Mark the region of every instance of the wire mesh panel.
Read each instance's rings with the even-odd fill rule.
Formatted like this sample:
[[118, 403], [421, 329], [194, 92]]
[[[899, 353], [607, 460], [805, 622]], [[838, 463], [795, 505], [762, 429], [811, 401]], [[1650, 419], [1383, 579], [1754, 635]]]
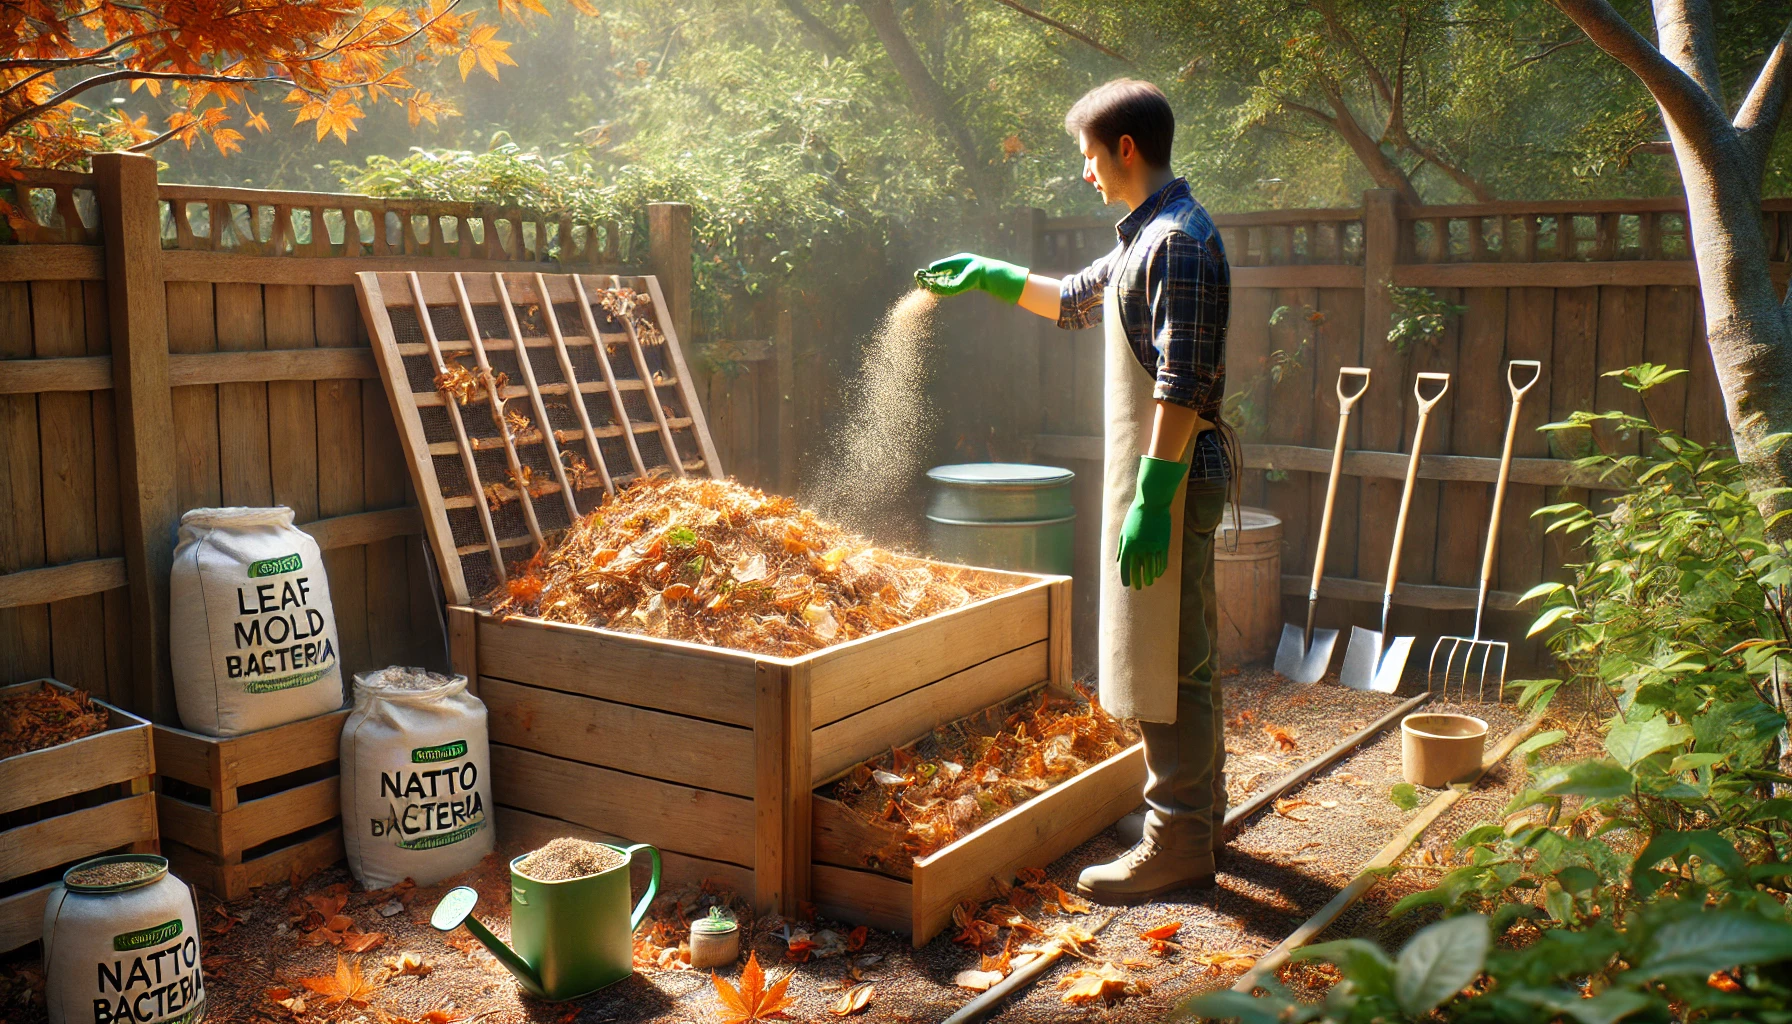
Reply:
[[361, 303], [438, 560], [446, 594], [454, 604], [476, 602], [508, 577], [507, 565], [529, 558], [616, 490], [642, 478], [697, 475], [721, 478], [722, 472], [657, 280], [651, 277], [506, 273], [363, 272], [357, 275]]

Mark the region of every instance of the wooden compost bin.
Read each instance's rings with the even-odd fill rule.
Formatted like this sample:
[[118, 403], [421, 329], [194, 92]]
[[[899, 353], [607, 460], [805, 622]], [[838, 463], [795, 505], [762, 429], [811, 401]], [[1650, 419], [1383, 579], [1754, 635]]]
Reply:
[[233, 737], [213, 737], [162, 725], [153, 727], [160, 786], [156, 801], [164, 836], [164, 852], [176, 874], [224, 899], [237, 899], [254, 887], [316, 870], [343, 858], [338, 757], [340, 735], [348, 707], [326, 714]]
[[[155, 852], [157, 840], [156, 806], [150, 788], [156, 765], [149, 722], [96, 699], [109, 713], [108, 727], [98, 734], [0, 760], [7, 783], [0, 791], [0, 953], [39, 940], [45, 903], [63, 870], [82, 859], [114, 851]], [[53, 680], [38, 680], [0, 688], [1, 698], [48, 684], [64, 690], [73, 689]]]
[[477, 693], [489, 709], [494, 794], [500, 835], [536, 838], [593, 833], [659, 846], [669, 879], [714, 879], [752, 897], [757, 908], [791, 914], [810, 898], [812, 787], [866, 758], [1043, 682], [1068, 685], [1070, 580], [1000, 572], [1019, 584], [1016, 590], [799, 658], [780, 658], [541, 620], [497, 617], [465, 607], [450, 609], [456, 670], [477, 678]]
[[1021, 867], [1043, 867], [1108, 827], [1139, 804], [1146, 771], [1142, 744], [1136, 744], [1029, 800], [930, 855], [913, 860], [899, 848], [903, 832], [869, 822], [818, 791], [813, 797], [812, 902], [829, 917], [910, 934], [917, 949], [948, 926], [957, 903], [988, 897], [992, 881], [1010, 882]]

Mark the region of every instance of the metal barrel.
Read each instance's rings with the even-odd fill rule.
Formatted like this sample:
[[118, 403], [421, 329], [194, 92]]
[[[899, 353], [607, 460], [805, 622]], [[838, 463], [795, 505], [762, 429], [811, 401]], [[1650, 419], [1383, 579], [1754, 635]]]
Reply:
[[974, 463], [942, 466], [927, 471], [933, 487], [926, 513], [928, 542], [933, 556], [941, 560], [1000, 569], [1068, 575], [1072, 570], [1075, 513], [1071, 491], [1074, 472], [1058, 467], [1000, 463]]

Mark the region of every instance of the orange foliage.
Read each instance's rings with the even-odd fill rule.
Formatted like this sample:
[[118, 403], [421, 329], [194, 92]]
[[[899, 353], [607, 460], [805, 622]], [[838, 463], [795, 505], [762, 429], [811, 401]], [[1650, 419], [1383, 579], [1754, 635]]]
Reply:
[[[252, 109], [262, 87], [284, 85], [295, 124], [314, 123], [318, 141], [331, 134], [344, 141], [371, 104], [384, 100], [405, 105], [412, 124], [455, 114], [451, 106], [414, 86], [408, 76], [414, 69], [437, 60], [455, 59], [463, 79], [476, 68], [496, 78], [501, 65], [514, 65], [496, 23], [484, 23], [459, 0], [429, 0], [425, 5], [367, 4], [358, 0], [309, 0], [244, 4], [234, 0], [5, 0], [0, 28], [0, 178], [16, 177], [16, 168], [76, 166], [90, 153], [119, 147], [142, 151], [175, 139], [190, 148], [204, 137], [225, 155], [240, 148], [244, 137], [231, 121], [266, 132], [265, 110]], [[82, 102], [90, 91], [117, 83], [161, 97], [165, 89], [177, 107], [161, 126], [150, 126], [147, 116], [113, 108], [102, 116]], [[518, 21], [547, 12], [538, 0], [499, 0], [499, 17]], [[598, 13], [587, 0], [569, 0], [571, 7], [588, 16]]]

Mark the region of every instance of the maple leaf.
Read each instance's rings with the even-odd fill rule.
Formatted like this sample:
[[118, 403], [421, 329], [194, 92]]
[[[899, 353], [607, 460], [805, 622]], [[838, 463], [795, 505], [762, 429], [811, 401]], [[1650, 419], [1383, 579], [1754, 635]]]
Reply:
[[270, 130], [268, 123], [265, 117], [265, 112], [260, 112], [250, 111], [250, 115], [246, 122], [247, 126], [255, 128], [259, 133], [265, 133]]
[[234, 152], [240, 151], [244, 136], [234, 129], [222, 128], [212, 132], [211, 137], [221, 156], [227, 156]]
[[768, 989], [764, 988], [764, 975], [756, 960], [756, 954], [750, 953], [748, 962], [742, 970], [739, 989], [712, 973], [712, 983], [723, 1005], [722, 1024], [747, 1024], [774, 1019], [787, 1019], [784, 1009], [795, 1001], [785, 993], [792, 975], [787, 975]]
[[330, 1003], [348, 1002], [358, 1006], [365, 1006], [380, 987], [379, 980], [364, 977], [358, 963], [339, 956], [337, 969], [334, 976], [305, 977], [297, 980], [303, 987], [322, 996]]
[[477, 65], [495, 80], [499, 78], [498, 63], [516, 66], [516, 62], [507, 53], [510, 43], [494, 38], [499, 30], [498, 25], [484, 25], [474, 29], [459, 57], [459, 71], [464, 82], [473, 68]]

